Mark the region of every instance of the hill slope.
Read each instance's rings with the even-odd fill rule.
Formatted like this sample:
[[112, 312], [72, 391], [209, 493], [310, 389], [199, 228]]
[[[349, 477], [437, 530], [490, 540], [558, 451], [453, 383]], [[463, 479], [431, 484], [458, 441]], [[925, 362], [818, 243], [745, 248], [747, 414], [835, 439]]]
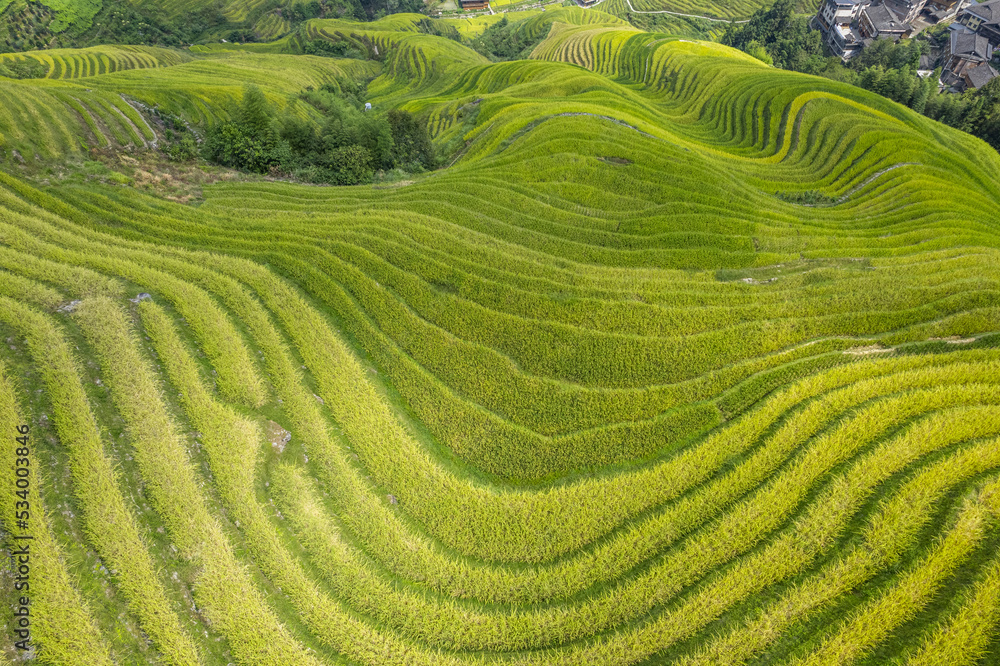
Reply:
[[422, 10], [422, 0], [381, 0], [376, 8], [372, 0], [216, 0], [212, 2], [195, 0], [0, 0], [0, 52], [45, 48], [101, 45], [109, 42], [114, 43], [178, 46], [200, 41], [218, 42], [226, 37], [230, 41], [264, 41], [283, 36], [312, 18], [366, 18], [380, 10], [385, 13]]
[[[3, 335], [0, 417], [9, 434], [28, 424], [31, 519], [18, 525], [16, 485], [5, 485], [2, 518], [10, 535], [33, 535], [33, 636], [43, 663], [484, 664], [989, 663], [997, 657], [1000, 514], [1000, 299], [997, 155], [983, 143], [853, 87], [772, 69], [734, 50], [584, 20], [566, 11], [527, 61], [492, 64], [454, 41], [417, 31], [417, 16], [395, 16], [371, 25], [322, 20], [308, 25], [315, 39], [350, 40], [380, 61], [339, 60], [284, 54], [282, 44], [162, 57], [157, 67], [0, 82], [18, 104], [0, 118], [7, 171], [0, 176], [0, 324]], [[375, 109], [404, 107], [428, 124], [438, 147], [454, 146], [453, 166], [392, 185], [328, 188], [260, 180], [207, 185], [196, 205], [177, 204], [127, 186], [39, 178], [47, 160], [164, 138], [147, 109], [157, 106], [197, 128], [224, 118], [243, 81], [257, 81], [274, 102], [288, 105], [304, 86], [378, 76], [367, 87]], [[117, 116], [130, 119], [135, 137], [103, 132]]]

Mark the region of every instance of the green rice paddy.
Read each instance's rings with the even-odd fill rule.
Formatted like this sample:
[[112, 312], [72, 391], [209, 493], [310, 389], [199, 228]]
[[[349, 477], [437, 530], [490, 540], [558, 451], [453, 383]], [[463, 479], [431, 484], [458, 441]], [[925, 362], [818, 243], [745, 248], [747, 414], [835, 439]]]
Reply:
[[[984, 143], [859, 88], [772, 68], [727, 47], [638, 31], [608, 14], [572, 8], [525, 17], [521, 28], [546, 37], [526, 61], [491, 63], [459, 42], [421, 32], [417, 15], [394, 15], [376, 23], [312, 20], [307, 37], [351, 42], [369, 61], [293, 55], [291, 41], [185, 50], [115, 47], [16, 54], [47, 65], [45, 77], [0, 82], [0, 423], [8, 441], [10, 483], [0, 483], [0, 519], [8, 537], [31, 533], [35, 661], [48, 664], [650, 665], [655, 664], [993, 664], [1000, 654], [1000, 157]], [[166, 139], [154, 108], [201, 130], [229, 114], [245, 83], [256, 83], [274, 104], [312, 112], [295, 97], [303, 88], [368, 80], [374, 109], [404, 108], [425, 124], [448, 166], [401, 182], [321, 188], [272, 179], [218, 179], [185, 204], [126, 183], [45, 177], [47, 167], [106, 151], [141, 158]], [[29, 425], [31, 490], [23, 500], [14, 481], [17, 426]], [[8, 612], [3, 655], [20, 661]], [[30, 529], [18, 526], [17, 501], [31, 504]], [[11, 575], [4, 578], [7, 607], [17, 603]], [[804, 192], [822, 204], [797, 204]]]

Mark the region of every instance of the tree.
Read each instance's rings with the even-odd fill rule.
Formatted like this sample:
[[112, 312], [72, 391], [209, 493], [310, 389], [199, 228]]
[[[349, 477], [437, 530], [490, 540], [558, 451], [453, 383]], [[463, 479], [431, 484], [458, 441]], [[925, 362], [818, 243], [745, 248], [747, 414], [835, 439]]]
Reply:
[[[720, 41], [724, 44], [737, 48], [753, 55], [749, 49], [758, 49], [761, 45], [767, 51], [776, 67], [799, 70], [811, 59], [822, 56], [822, 45], [819, 32], [809, 30], [807, 17], [794, 15], [795, 0], [776, 0], [771, 7], [758, 9], [746, 23], [741, 25], [730, 23]], [[811, 66], [815, 67], [817, 62], [812, 60]]]
[[236, 115], [236, 120], [251, 131], [261, 136], [270, 134], [272, 121], [275, 115], [273, 108], [260, 88], [253, 84], [247, 84], [244, 90], [241, 104]]
[[501, 60], [511, 60], [525, 57], [546, 35], [544, 31], [532, 36], [524, 32], [522, 23], [510, 23], [505, 15], [501, 20], [489, 26], [483, 34], [473, 40], [471, 45], [478, 52], [495, 61]]
[[387, 119], [390, 126], [395, 150], [395, 160], [402, 165], [420, 164], [423, 168], [432, 168], [434, 160], [432, 145], [425, 125], [418, 123], [411, 113], [401, 110], [390, 110], [387, 115]]
[[282, 119], [280, 134], [281, 139], [287, 142], [293, 153], [302, 154], [309, 154], [315, 152], [320, 144], [315, 125], [304, 118], [293, 116], [287, 116]]
[[232, 113], [232, 119], [216, 123], [207, 132], [203, 150], [205, 158], [226, 166], [257, 173], [265, 173], [280, 164], [289, 151], [288, 143], [282, 140], [276, 127], [274, 110], [261, 90], [252, 84], [244, 89], [241, 105]]
[[937, 88], [937, 77], [929, 76], [920, 80], [912, 98], [910, 104], [913, 109], [922, 115], [925, 111], [927, 102], [932, 93], [936, 92]]
[[987, 142], [996, 149], [1000, 151], [1000, 78], [995, 78], [979, 89], [966, 94], [969, 98], [969, 109], [959, 128], [971, 133]]

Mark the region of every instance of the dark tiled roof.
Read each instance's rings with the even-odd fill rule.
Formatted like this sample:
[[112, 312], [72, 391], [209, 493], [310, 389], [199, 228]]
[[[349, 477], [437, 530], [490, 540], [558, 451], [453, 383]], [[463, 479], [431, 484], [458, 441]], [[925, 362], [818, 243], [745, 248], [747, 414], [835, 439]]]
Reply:
[[982, 18], [985, 23], [996, 23], [1000, 22], [1000, 0], [990, 0], [987, 2], [969, 6], [964, 11], [973, 14]]
[[918, 5], [924, 6], [923, 0], [891, 0], [891, 3], [898, 6], [896, 11], [902, 13], [902, 9], [908, 12]]
[[999, 74], [988, 64], [985, 63], [965, 71], [965, 75], [967, 76], [970, 83], [973, 88], [980, 88], [994, 78]]
[[909, 25], [900, 21], [898, 16], [890, 9], [882, 4], [870, 6], [864, 10], [875, 29], [879, 32], [904, 32], [912, 28]]
[[989, 60], [992, 54], [989, 42], [986, 37], [975, 33], [956, 32], [952, 32], [951, 39], [951, 55], [956, 55], [971, 59]]

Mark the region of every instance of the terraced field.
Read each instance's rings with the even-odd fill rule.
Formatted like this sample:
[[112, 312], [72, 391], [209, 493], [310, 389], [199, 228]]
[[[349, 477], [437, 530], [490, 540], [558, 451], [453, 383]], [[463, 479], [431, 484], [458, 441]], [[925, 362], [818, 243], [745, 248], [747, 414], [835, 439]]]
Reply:
[[[662, 21], [656, 29], [677, 35], [691, 34], [693, 25], [698, 30], [709, 33], [706, 39], [717, 40], [730, 21], [744, 22], [752, 16], [757, 10], [769, 8], [773, 3], [765, 2], [761, 0], [602, 0], [596, 7], [604, 12], [630, 20], [639, 14], [656, 16]], [[817, 0], [797, 0], [795, 10], [797, 14], [813, 15], [818, 11], [820, 4]]]
[[255, 33], [260, 36], [261, 40], [268, 41], [274, 40], [287, 34], [291, 31], [292, 25], [290, 21], [279, 14], [273, 12], [267, 14], [257, 21], [254, 26]]
[[[279, 26], [275, 25], [275, 17], [281, 17], [273, 12], [306, 4], [310, 0], [221, 0], [209, 4], [201, 0], [127, 0], [128, 4], [158, 19], [181, 20], [207, 8], [215, 9], [223, 19], [234, 25], [243, 24], [250, 28], [257, 21], [265, 21], [261, 26], [266, 38], [269, 30], [273, 33]], [[53, 33], [83, 33], [91, 27], [104, 9], [114, 6], [118, 0], [0, 0], [0, 22], [4, 21], [6, 12], [11, 13], [32, 3], [53, 16], [47, 27]]]
[[152, 68], [177, 65], [190, 59], [180, 52], [156, 47], [124, 46], [101, 46], [84, 49], [57, 49], [19, 53], [0, 54], [0, 65], [13, 64], [31, 59], [44, 67], [43, 78], [68, 79], [91, 77], [123, 70]]
[[[0, 179], [0, 411], [11, 463], [31, 469], [27, 500], [3, 483], [0, 516], [8, 535], [22, 535], [15, 501], [31, 503], [33, 636], [41, 663], [312, 664], [992, 664], [1000, 657], [1000, 190], [1000, 157], [981, 142], [855, 87], [776, 70], [728, 48], [639, 32], [597, 12], [570, 10], [528, 18], [548, 34], [529, 61], [490, 64], [457, 42], [416, 31], [417, 17], [395, 16], [375, 24], [311, 23], [312, 37], [350, 41], [381, 59], [365, 63], [240, 50], [203, 50], [184, 63], [73, 80], [4, 82], [41, 120], [16, 146], [63, 156], [70, 149], [34, 135], [63, 123], [68, 144], [90, 146], [63, 99], [159, 102], [196, 127], [220, 118], [242, 80], [259, 81], [277, 103], [308, 82], [379, 75], [368, 87], [375, 108], [406, 107], [431, 128], [436, 145], [456, 149], [446, 168], [392, 185], [327, 188], [268, 181], [216, 183], [193, 206], [175, 203], [120, 185], [27, 182], [13, 165]], [[18, 425], [29, 425], [28, 452], [17, 452]], [[804, 192], [826, 204], [792, 204]]]
[[[0, 96], [5, 100], [0, 109], [0, 162], [36, 162], [84, 154], [92, 147], [154, 148], [161, 138], [147, 112], [155, 108], [185, 119], [191, 126], [202, 126], [228, 114], [247, 82], [259, 83], [273, 102], [283, 106], [302, 89], [375, 75], [378, 63], [302, 56], [290, 63], [287, 57], [261, 53], [222, 51], [196, 58], [173, 51], [135, 47], [113, 47], [122, 50], [132, 48], [145, 57], [151, 50], [161, 55], [153, 69], [140, 68], [148, 61], [137, 58], [119, 60], [119, 70], [105, 73], [98, 72], [93, 49], [67, 50], [0, 56], [4, 58], [32, 58], [54, 63], [56, 75], [41, 80], [14, 80], [0, 77]], [[101, 59], [109, 49], [100, 47]]]

